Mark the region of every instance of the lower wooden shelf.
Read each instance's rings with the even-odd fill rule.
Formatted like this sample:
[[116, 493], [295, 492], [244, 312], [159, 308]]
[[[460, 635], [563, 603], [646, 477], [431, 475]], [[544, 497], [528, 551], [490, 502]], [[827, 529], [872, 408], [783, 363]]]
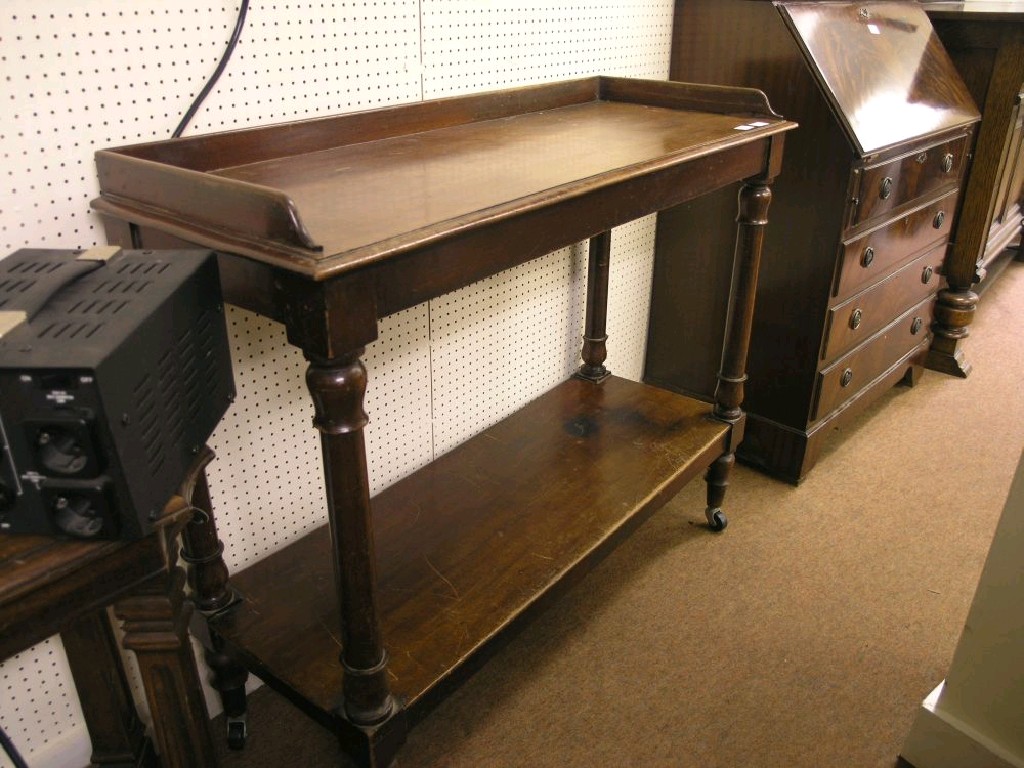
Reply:
[[[514, 414], [379, 494], [373, 501], [378, 573], [378, 598], [392, 690], [406, 710], [412, 710], [553, 589], [581, 573], [726, 450], [732, 426], [711, 417], [712, 405], [644, 384], [611, 377], [599, 384], [575, 378], [564, 382]], [[336, 722], [341, 701], [340, 631], [330, 553], [330, 533], [326, 525], [231, 577], [243, 602], [213, 620], [216, 631], [248, 668], [320, 720]]]

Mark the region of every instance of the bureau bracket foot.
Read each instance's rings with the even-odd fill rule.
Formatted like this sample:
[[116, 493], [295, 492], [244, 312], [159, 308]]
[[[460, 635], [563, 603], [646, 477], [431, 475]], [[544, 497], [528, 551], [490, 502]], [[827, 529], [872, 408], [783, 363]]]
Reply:
[[963, 349], [956, 349], [951, 353], [937, 350], [933, 347], [928, 353], [925, 363], [926, 368], [960, 378], [967, 378], [971, 373], [973, 366], [966, 358]]
[[943, 289], [938, 292], [935, 307], [935, 320], [932, 326], [934, 337], [924, 365], [928, 368], [964, 379], [970, 374], [972, 366], [965, 358], [962, 346], [970, 332], [968, 327], [973, 319], [979, 298], [975, 292], [968, 290]]

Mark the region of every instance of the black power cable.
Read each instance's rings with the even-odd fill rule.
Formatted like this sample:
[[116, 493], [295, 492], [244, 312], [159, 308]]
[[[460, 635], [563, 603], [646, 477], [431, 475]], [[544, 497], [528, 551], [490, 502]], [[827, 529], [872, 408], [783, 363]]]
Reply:
[[177, 138], [181, 136], [184, 130], [195, 115], [199, 108], [219, 79], [225, 68], [237, 44], [243, 29], [250, 0], [241, 0], [239, 11], [235, 27], [225, 50], [215, 70], [193, 102], [172, 134], [172, 138]]
[[12, 762], [15, 768], [28, 768], [27, 764], [18, 752], [4, 730], [0, 727], [0, 746]]
[[[224, 53], [215, 70], [193, 102], [172, 134], [172, 138], [179, 138], [221, 76], [240, 38], [244, 25], [249, 4], [249, 0], [241, 0], [239, 11], [235, 26]], [[4, 730], [0, 727], [0, 747], [12, 762], [15, 768], [29, 768]], [[90, 271], [98, 265], [86, 265], [85, 271]]]
[[[240, 38], [244, 25], [249, 4], [249, 0], [242, 0], [235, 26], [224, 53], [215, 70], [193, 102], [172, 134], [173, 139], [180, 137], [184, 130], [194, 117], [199, 108], [219, 79], [225, 68]], [[0, 727], [0, 747], [16, 768], [28, 768], [28, 764], [23, 759], [4, 730]], [[92, 265], [85, 271], [90, 271], [97, 265]]]

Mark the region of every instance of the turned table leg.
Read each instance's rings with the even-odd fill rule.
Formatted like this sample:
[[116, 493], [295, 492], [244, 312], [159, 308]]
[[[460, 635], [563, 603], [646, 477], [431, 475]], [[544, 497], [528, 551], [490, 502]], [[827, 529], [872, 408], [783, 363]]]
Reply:
[[370, 766], [388, 766], [404, 737], [404, 728], [392, 722], [399, 708], [389, 688], [387, 669], [388, 660], [383, 641], [378, 614], [374, 539], [363, 428], [369, 422], [363, 407], [367, 373], [359, 357], [362, 348], [347, 355], [325, 361], [311, 356], [306, 380], [315, 406], [314, 423], [321, 436], [334, 569], [340, 609], [342, 644], [340, 660], [343, 670], [343, 697], [339, 707], [345, 718], [366, 736], [359, 758]]
[[590, 240], [585, 328], [581, 355], [583, 363], [576, 375], [581, 378], [599, 382], [611, 374], [603, 364], [607, 357], [606, 341], [607, 309], [609, 287], [611, 232], [606, 230]]
[[[740, 428], [743, 417], [741, 406], [744, 395], [744, 384], [747, 379], [746, 367], [753, 317], [757, 281], [768, 208], [771, 200], [771, 191], [767, 180], [755, 180], [744, 183], [739, 193], [733, 293], [727, 324], [722, 362], [715, 394], [714, 415], [720, 419]], [[723, 530], [728, 522], [721, 509], [731, 470], [735, 463], [735, 448], [741, 438], [734, 429], [728, 450], [711, 465], [706, 476], [707, 490], [707, 505], [706, 514], [709, 526], [714, 530]]]
[[204, 646], [204, 659], [211, 672], [209, 683], [219, 693], [225, 716], [228, 746], [233, 749], [242, 749], [247, 738], [247, 700], [245, 686], [249, 673], [226, 653], [222, 639], [208, 626], [207, 618], [231, 607], [237, 600], [237, 595], [230, 587], [228, 570], [223, 558], [223, 546], [217, 531], [205, 468], [214, 457], [213, 452], [206, 445], [179, 493], [193, 509], [191, 519], [182, 532], [181, 559], [188, 564], [188, 581], [190, 596], [199, 613], [192, 630]]

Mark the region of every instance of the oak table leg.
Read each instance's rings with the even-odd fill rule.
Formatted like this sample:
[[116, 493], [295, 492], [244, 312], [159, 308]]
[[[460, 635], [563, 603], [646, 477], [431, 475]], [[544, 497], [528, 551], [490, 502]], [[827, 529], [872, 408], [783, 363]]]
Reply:
[[405, 736], [398, 705], [389, 688], [387, 669], [388, 659], [379, 622], [374, 539], [363, 428], [369, 420], [363, 408], [367, 372], [360, 359], [362, 348], [330, 360], [308, 356], [307, 384], [315, 406], [314, 424], [321, 435], [333, 561], [341, 620], [342, 648], [338, 657], [343, 669], [343, 694], [339, 713], [363, 735], [362, 743], [349, 744], [366, 767], [376, 768], [390, 765]]
[[108, 768], [156, 768], [157, 763], [152, 744], [145, 734], [145, 727], [139, 718], [123, 666], [123, 662], [106, 609], [100, 609], [81, 617], [60, 633], [78, 694], [92, 746], [91, 763]]
[[[734, 288], [733, 300], [728, 317], [722, 362], [715, 393], [714, 416], [738, 427], [743, 419], [741, 407], [744, 395], [744, 384], [747, 379], [746, 368], [754, 309], [756, 287], [768, 208], [771, 200], [771, 191], [767, 180], [748, 181], [741, 187], [739, 195], [734, 273], [738, 276]], [[728, 451], [711, 465], [706, 476], [707, 490], [707, 505], [706, 514], [709, 526], [714, 530], [723, 530], [728, 522], [721, 509], [731, 470], [735, 463], [735, 448], [742, 438], [734, 428]]]

